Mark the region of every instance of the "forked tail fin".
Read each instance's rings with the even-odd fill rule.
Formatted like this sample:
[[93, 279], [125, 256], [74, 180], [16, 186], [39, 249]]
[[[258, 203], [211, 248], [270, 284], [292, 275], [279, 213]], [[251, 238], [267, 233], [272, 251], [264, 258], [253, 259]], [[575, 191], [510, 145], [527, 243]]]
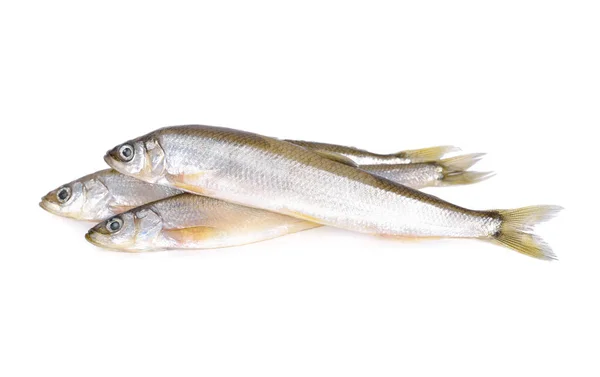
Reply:
[[462, 185], [477, 183], [487, 179], [495, 175], [495, 173], [491, 172], [465, 171], [482, 159], [485, 153], [475, 153], [473, 154], [467, 154], [440, 160], [439, 165], [443, 168], [442, 172], [443, 176], [441, 180], [438, 184], [439, 186]]
[[438, 146], [427, 148], [411, 150], [406, 150], [395, 154], [399, 157], [409, 159], [413, 162], [420, 162], [437, 161], [446, 154], [453, 152], [461, 151], [459, 147], [451, 146], [445, 145], [447, 146]]
[[546, 244], [542, 238], [532, 233], [532, 228], [537, 224], [549, 220], [564, 208], [559, 206], [545, 205], [540, 205], [508, 210], [498, 210], [502, 221], [499, 231], [493, 235], [493, 240], [498, 243], [524, 254], [535, 258], [547, 260], [553, 260], [557, 259], [551, 248]]

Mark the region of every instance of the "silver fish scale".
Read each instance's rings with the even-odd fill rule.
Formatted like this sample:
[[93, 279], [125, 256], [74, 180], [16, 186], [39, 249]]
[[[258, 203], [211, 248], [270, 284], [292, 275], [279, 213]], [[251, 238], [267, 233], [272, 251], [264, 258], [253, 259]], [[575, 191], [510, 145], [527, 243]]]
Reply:
[[361, 232], [394, 235], [417, 236], [477, 237], [488, 236], [494, 232], [500, 221], [495, 213], [470, 210], [453, 205], [438, 198], [394, 183], [382, 178], [376, 178], [361, 170], [326, 159], [311, 151], [287, 142], [235, 130], [204, 126], [182, 126], [162, 129], [146, 136], [157, 140], [165, 152], [167, 171], [172, 178], [194, 174], [195, 180], [185, 182], [193, 191], [231, 202], [313, 220], [324, 224]]
[[412, 163], [410, 164], [369, 165], [360, 166], [360, 168], [370, 173], [416, 189], [431, 186], [436, 186], [444, 177], [442, 167], [434, 163]]

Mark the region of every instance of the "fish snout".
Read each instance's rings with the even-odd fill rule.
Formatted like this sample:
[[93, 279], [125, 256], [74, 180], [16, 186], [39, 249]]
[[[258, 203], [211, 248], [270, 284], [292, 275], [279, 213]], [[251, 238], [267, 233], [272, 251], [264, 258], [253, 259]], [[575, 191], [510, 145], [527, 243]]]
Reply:
[[103, 234], [102, 233], [97, 231], [97, 226], [88, 231], [85, 235], [85, 239], [92, 244], [96, 246], [103, 247], [107, 244], [105, 239], [103, 239], [107, 236]]
[[115, 161], [117, 161], [115, 154], [115, 150], [113, 149], [114, 150], [107, 151], [104, 157], [104, 161], [110, 166], [113, 166]]
[[39, 206], [43, 209], [53, 214], [61, 214], [61, 208], [58, 202], [56, 202], [55, 196], [50, 193], [41, 198], [41, 201], [39, 202]]

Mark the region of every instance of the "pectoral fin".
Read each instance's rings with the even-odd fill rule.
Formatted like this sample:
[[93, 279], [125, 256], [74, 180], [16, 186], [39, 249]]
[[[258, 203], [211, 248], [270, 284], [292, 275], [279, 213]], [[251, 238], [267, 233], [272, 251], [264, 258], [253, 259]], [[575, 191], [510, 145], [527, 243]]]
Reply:
[[177, 243], [182, 244], [206, 240], [217, 235], [219, 232], [216, 228], [210, 227], [198, 226], [200, 227], [192, 227], [188, 228], [176, 229], [163, 230], [163, 233], [168, 237], [176, 241]]
[[195, 173], [185, 173], [179, 174], [167, 175], [167, 179], [170, 185], [176, 188], [186, 191], [198, 194], [206, 194], [206, 191], [203, 186], [201, 182], [202, 179], [205, 179], [208, 174], [212, 174], [216, 171], [212, 170], [208, 170]]

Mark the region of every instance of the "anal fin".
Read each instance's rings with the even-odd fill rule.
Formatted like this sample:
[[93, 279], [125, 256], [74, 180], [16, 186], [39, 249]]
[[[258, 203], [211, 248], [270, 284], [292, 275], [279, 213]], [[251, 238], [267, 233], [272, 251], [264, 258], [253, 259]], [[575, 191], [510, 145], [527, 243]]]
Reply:
[[185, 191], [194, 193], [199, 194], [205, 194], [206, 190], [202, 187], [201, 183], [201, 179], [206, 177], [206, 175], [215, 172], [210, 170], [193, 173], [186, 173], [170, 175], [167, 175], [167, 180], [171, 186]]

